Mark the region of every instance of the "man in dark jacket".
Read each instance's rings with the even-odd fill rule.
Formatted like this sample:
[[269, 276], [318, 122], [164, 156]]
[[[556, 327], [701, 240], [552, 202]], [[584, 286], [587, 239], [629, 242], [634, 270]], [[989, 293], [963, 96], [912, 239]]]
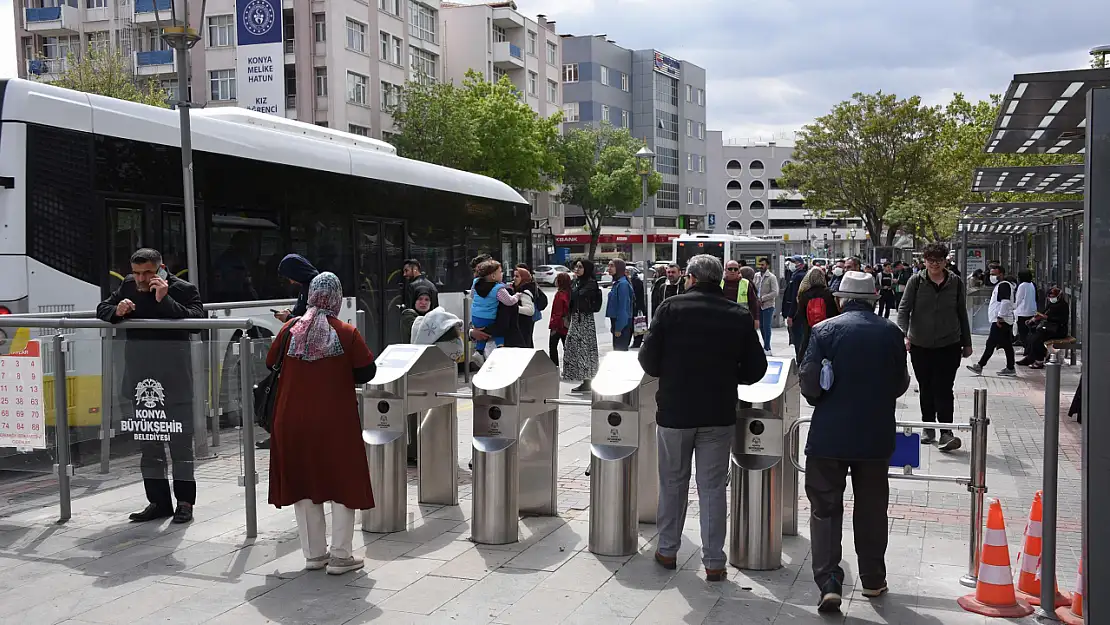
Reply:
[[796, 255], [787, 260], [786, 267], [788, 273], [782, 301], [781, 314], [787, 325], [790, 339], [790, 345], [801, 344], [800, 328], [794, 328], [793, 319], [797, 309], [797, 302], [798, 290], [807, 270], [804, 257]]
[[[633, 319], [638, 316], [646, 316], [647, 312], [646, 291], [644, 283], [639, 272], [634, 267], [628, 266], [626, 269], [626, 274], [633, 289], [634, 296]], [[642, 333], [634, 336], [632, 347], [637, 348], [641, 347], [644, 336]]]
[[[141, 469], [149, 504], [145, 509], [130, 516], [132, 521], [143, 522], [172, 516], [175, 523], [185, 523], [192, 520], [195, 498], [192, 401], [193, 391], [190, 352], [190, 330], [127, 329], [124, 333], [124, 393], [133, 399], [121, 423], [121, 431], [132, 433], [135, 440], [141, 441]], [[195, 286], [167, 272], [158, 251], [144, 248], [135, 252], [130, 259], [132, 272], [114, 293], [97, 306], [97, 318], [113, 323], [137, 319], [171, 319], [204, 318], [205, 314], [198, 290]], [[165, 443], [169, 444], [174, 481], [173, 491], [178, 503], [175, 512], [166, 475]]]
[[726, 491], [730, 452], [736, 424], [737, 385], [757, 383], [766, 373], [767, 362], [751, 316], [738, 303], [726, 300], [720, 286], [723, 272], [720, 260], [710, 255], [696, 255], [687, 264], [687, 293], [669, 298], [659, 306], [637, 359], [646, 373], [659, 378], [656, 416], [660, 485], [658, 515], [659, 544], [654, 559], [665, 568], [674, 570], [686, 513], [692, 454], [697, 453], [697, 482], [701, 512], [701, 535], [707, 580], [719, 581], [725, 578]]
[[438, 296], [438, 291], [434, 283], [428, 279], [422, 271], [421, 265], [419, 261], [415, 259], [408, 259], [404, 261], [402, 272], [404, 280], [404, 309], [409, 309], [414, 308], [416, 296], [416, 288], [419, 287], [430, 289], [432, 296], [432, 309], [439, 307]]
[[854, 498], [853, 522], [859, 573], [864, 597], [878, 597], [887, 591], [885, 556], [888, 532], [887, 515], [889, 492], [887, 467], [895, 446], [895, 401], [908, 390], [909, 380], [903, 336], [896, 326], [872, 312], [876, 295], [873, 278], [862, 272], [847, 272], [835, 295], [843, 312], [814, 326], [800, 369], [800, 390], [814, 409], [805, 451], [807, 456], [805, 487], [811, 506], [812, 573], [822, 595], [818, 608], [822, 613], [839, 610], [845, 571], [840, 567], [844, 493], [847, 473], [851, 470]]
[[685, 286], [681, 278], [681, 272], [679, 266], [674, 263], [670, 263], [665, 270], [665, 275], [661, 276], [655, 280], [652, 288], [651, 299], [651, 317], [654, 318], [657, 310], [662, 302], [667, 299], [685, 292]]

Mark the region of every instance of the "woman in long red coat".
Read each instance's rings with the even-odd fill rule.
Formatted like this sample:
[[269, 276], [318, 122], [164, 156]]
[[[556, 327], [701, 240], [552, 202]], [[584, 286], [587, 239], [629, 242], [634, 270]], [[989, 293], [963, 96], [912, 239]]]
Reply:
[[[325, 569], [332, 575], [361, 569], [364, 561], [353, 556], [352, 545], [356, 510], [372, 509], [374, 504], [357, 403], [356, 384], [369, 381], [375, 374], [374, 358], [356, 328], [336, 318], [342, 301], [342, 288], [338, 277], [328, 271], [315, 277], [309, 286], [308, 309], [305, 315], [286, 324], [275, 339], [266, 359], [268, 367], [274, 367], [288, 336], [288, 348], [282, 363], [274, 414], [270, 461], [269, 502], [277, 507], [293, 505], [307, 570]], [[328, 549], [323, 502], [332, 502], [332, 546]]]

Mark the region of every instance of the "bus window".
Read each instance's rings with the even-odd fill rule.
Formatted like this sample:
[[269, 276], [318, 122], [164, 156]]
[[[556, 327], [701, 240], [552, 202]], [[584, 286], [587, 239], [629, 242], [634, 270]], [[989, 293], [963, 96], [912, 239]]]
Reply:
[[691, 257], [701, 254], [710, 254], [718, 258], [723, 264], [725, 260], [724, 253], [724, 242], [704, 241], [681, 241], [677, 243], [677, 253], [675, 261], [683, 270]]
[[285, 254], [282, 243], [277, 211], [212, 211], [212, 226], [209, 236], [210, 256], [212, 260], [210, 300], [216, 302], [241, 301], [287, 297], [289, 294], [277, 273], [277, 265]]
[[113, 291], [119, 287], [123, 280], [130, 272], [130, 258], [134, 251], [143, 246], [144, 218], [144, 204], [109, 200], [106, 207], [109, 215], [109, 278], [108, 283], [109, 291]]

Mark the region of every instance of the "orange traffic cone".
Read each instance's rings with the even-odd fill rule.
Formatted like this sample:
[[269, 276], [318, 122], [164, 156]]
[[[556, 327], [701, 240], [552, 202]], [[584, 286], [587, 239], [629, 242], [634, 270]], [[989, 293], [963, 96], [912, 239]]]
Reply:
[[1075, 589], [1073, 594], [1070, 608], [1066, 607], [1058, 607], [1055, 612], [1057, 617], [1062, 621], [1068, 625], [1083, 625], [1084, 621], [1082, 605], [1083, 599], [1083, 582], [1082, 561], [1080, 561], [1079, 570], [1077, 574]]
[[957, 603], [967, 611], [990, 617], [1014, 618], [1027, 616], [1033, 613], [1033, 608], [1027, 603], [1017, 599], [1013, 582], [1004, 520], [1000, 502], [996, 499], [991, 499], [986, 530], [983, 537], [983, 543], [975, 593], [958, 598]]
[[[1041, 579], [1040, 570], [1042, 547], [1042, 491], [1038, 490], [1035, 494], [1026, 527], [1023, 548], [1019, 558], [1019, 571], [1017, 591], [1019, 597], [1034, 606], [1040, 606]], [[1060, 592], [1057, 585], [1056, 590], [1055, 607], [1070, 605], [1070, 598]]]

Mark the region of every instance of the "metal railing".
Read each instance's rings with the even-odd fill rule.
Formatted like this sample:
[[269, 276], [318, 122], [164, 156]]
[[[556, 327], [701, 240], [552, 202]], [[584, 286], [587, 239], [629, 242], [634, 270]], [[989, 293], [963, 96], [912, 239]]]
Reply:
[[[971, 432], [969, 477], [945, 475], [913, 473], [910, 466], [904, 467], [902, 473], [889, 473], [887, 478], [917, 481], [931, 481], [960, 484], [965, 486], [971, 495], [968, 573], [959, 580], [962, 585], [974, 588], [977, 582], [982, 543], [984, 515], [984, 499], [987, 491], [986, 476], [987, 443], [990, 420], [987, 414], [986, 389], [975, 389], [973, 414], [969, 423], [944, 423], [917, 421], [896, 421], [895, 425], [908, 434], [913, 430], [940, 428]], [[801, 426], [811, 422], [812, 418], [802, 418], [795, 421], [785, 436], [789, 439], [799, 432]], [[797, 456], [797, 448], [788, 453], [791, 463], [798, 472], [806, 472]], [[1048, 462], [1047, 439], [1046, 435], [1046, 463]], [[1048, 427], [1046, 417], [1046, 432]]]
[[[131, 320], [113, 324], [99, 320], [78, 318], [5, 315], [0, 317], [0, 329], [38, 328], [59, 329], [94, 329], [104, 331], [119, 329], [168, 330], [244, 330], [240, 339], [240, 361], [249, 364], [252, 352], [252, 343], [247, 331], [254, 326], [253, 320], [246, 318], [191, 319], [171, 320]], [[241, 477], [245, 496], [247, 538], [257, 537], [257, 514], [255, 457], [253, 407], [253, 383], [251, 366], [242, 366], [240, 383], [243, 445], [243, 473]], [[59, 493], [59, 522], [63, 523], [71, 519], [71, 471], [69, 421], [67, 402], [67, 380], [64, 374], [54, 373], [55, 439]], [[51, 344], [51, 353], [55, 363], [64, 362], [66, 334], [58, 333], [48, 338]], [[201, 448], [207, 449], [207, 436], [206, 427], [194, 428], [194, 436], [204, 440], [204, 445], [197, 444], [198, 456]]]
[[[224, 311], [229, 315], [231, 310], [254, 308], [258, 308], [295, 305], [298, 300], [294, 298], [206, 303], [202, 307], [206, 311]], [[87, 310], [85, 311], [73, 311], [30, 313], [20, 313], [5, 315], [5, 319], [15, 318], [20, 319], [28, 318], [41, 319], [58, 319], [62, 318], [75, 319], [96, 319], [96, 310]], [[120, 327], [120, 324], [112, 324], [112, 328]]]

